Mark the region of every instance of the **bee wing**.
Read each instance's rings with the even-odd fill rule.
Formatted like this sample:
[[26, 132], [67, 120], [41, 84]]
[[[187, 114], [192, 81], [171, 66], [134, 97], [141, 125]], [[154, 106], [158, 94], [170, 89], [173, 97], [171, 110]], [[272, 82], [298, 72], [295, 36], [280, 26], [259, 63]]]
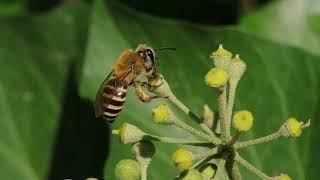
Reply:
[[[95, 116], [98, 117], [102, 115], [103, 115], [104, 111], [103, 108], [102, 103], [107, 104], [109, 104], [110, 103], [105, 101], [107, 99], [109, 100], [107, 101], [111, 101], [113, 96], [114, 96], [117, 91], [118, 88], [122, 86], [123, 86], [123, 79], [124, 79], [131, 73], [130, 71], [123, 73], [120, 75], [116, 77], [114, 75], [114, 71], [111, 71], [109, 75], [107, 77], [101, 84], [96, 96], [95, 109]], [[107, 88], [108, 92], [104, 93], [109, 96], [108, 97], [108, 98], [104, 98], [104, 100], [101, 97], [105, 90], [105, 88], [107, 84], [111, 87], [115, 87], [113, 88]]]

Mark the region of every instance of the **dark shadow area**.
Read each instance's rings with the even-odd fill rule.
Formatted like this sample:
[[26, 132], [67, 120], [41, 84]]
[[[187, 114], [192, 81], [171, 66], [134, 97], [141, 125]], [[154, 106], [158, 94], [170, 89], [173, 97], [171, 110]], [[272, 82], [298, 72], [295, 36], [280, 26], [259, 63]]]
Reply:
[[53, 8], [58, 5], [58, 4], [62, 2], [62, 0], [25, 0], [27, 1], [28, 11], [36, 12], [40, 12], [49, 10]]
[[[211, 0], [191, 1], [165, 0], [157, 1], [143, 0], [137, 1], [125, 0], [121, 0], [121, 3], [148, 14], [170, 18], [174, 18], [193, 22], [198, 23], [216, 25], [227, 25], [236, 24], [240, 17], [243, 14], [261, 7], [272, 0]], [[28, 7], [28, 11], [35, 12], [41, 12], [49, 10], [62, 3], [67, 3], [79, 1], [83, 1], [88, 3], [93, 4], [95, 0], [25, 0]]]
[[197, 23], [213, 25], [229, 25], [236, 24], [241, 16], [249, 11], [253, 10], [260, 7], [268, 2], [272, 0], [211, 0], [189, 1], [177, 1], [167, 0], [155, 1], [143, 0], [137, 1], [125, 0], [121, 0], [121, 4], [122, 3], [135, 9], [139, 11], [153, 15], [169, 18], [173, 18], [192, 22]]
[[88, 177], [94, 177], [99, 179], [103, 179], [103, 170], [108, 150], [109, 139], [107, 134], [110, 134], [108, 126], [104, 120], [94, 118], [94, 109], [92, 104], [80, 98], [77, 92], [78, 86], [76, 82], [75, 71], [75, 66], [71, 66], [69, 73], [66, 92], [62, 109], [60, 123], [54, 147], [54, 154], [53, 154], [51, 167], [48, 180], [59, 180], [67, 178], [76, 180], [84, 179]]
[[208, 24], [220, 25], [229, 24], [235, 24], [237, 19], [239, 1], [235, 0], [216, 0], [186, 1], [175, 1], [169, 0], [153, 1], [145, 0], [135, 1], [125, 0], [121, 0], [121, 3], [125, 4], [138, 10], [148, 14], [170, 18], [174, 18], [178, 19], [185, 20], [197, 23]]

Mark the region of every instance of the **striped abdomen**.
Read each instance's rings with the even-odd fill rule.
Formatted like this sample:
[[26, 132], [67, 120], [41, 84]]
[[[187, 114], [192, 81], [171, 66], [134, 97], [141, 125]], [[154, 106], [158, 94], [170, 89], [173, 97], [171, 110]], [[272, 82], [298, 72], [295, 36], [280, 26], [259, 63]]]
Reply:
[[102, 99], [101, 104], [103, 111], [103, 118], [111, 122], [113, 122], [119, 113], [122, 109], [126, 99], [127, 86], [124, 84], [115, 83], [117, 84], [109, 83], [111, 84], [107, 83], [101, 96]]

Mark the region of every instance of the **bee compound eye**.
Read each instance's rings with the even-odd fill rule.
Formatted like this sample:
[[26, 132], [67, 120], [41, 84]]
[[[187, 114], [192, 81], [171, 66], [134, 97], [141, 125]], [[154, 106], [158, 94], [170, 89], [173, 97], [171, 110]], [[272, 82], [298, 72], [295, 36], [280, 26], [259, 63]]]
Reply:
[[149, 49], [147, 49], [147, 54], [149, 58], [152, 62], [153, 64], [154, 62], [154, 56], [153, 52]]
[[148, 54], [153, 54], [153, 52], [149, 49], [147, 49], [147, 54], [150, 55]]

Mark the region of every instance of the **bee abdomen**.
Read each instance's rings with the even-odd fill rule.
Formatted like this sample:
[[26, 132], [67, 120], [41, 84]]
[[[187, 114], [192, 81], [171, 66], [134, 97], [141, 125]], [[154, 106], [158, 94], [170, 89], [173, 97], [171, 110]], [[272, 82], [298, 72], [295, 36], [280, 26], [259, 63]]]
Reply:
[[[126, 98], [127, 87], [124, 86], [116, 89], [112, 91], [111, 88], [116, 88], [114, 87], [106, 86], [104, 93], [102, 94], [103, 100], [103, 107], [104, 111], [103, 116], [104, 118], [111, 122], [113, 122], [118, 115], [122, 109], [125, 102]], [[114, 92], [112, 95], [107, 93]]]

